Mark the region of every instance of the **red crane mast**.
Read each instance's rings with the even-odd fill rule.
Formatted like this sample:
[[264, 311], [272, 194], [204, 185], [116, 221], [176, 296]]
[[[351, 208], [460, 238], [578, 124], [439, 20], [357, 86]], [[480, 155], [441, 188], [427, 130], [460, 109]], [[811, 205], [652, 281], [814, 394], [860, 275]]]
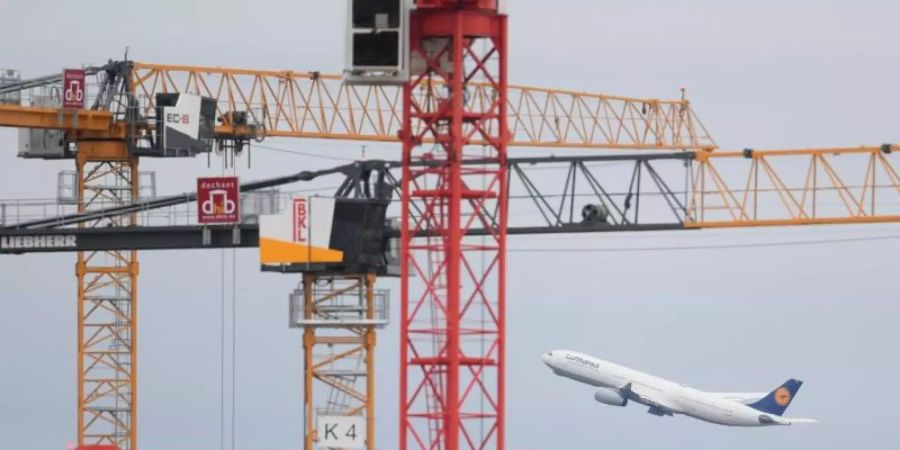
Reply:
[[[411, 78], [403, 89], [403, 191], [401, 326], [400, 449], [504, 448], [505, 289], [508, 189], [506, 165], [507, 151], [507, 18], [495, 1], [419, 1], [409, 18]], [[489, 84], [489, 105], [475, 108], [467, 100], [467, 85], [475, 80]], [[466, 236], [473, 226], [492, 230], [481, 242]], [[486, 159], [485, 164], [463, 166], [463, 159]], [[419, 234], [429, 228], [435, 237], [424, 239]], [[481, 147], [466, 147], [473, 141], [484, 142]]]

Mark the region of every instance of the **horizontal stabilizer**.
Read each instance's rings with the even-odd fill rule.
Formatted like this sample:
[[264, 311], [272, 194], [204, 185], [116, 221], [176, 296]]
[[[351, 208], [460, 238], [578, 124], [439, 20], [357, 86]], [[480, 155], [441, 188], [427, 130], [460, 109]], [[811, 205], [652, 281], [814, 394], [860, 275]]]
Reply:
[[818, 421], [814, 419], [806, 418], [782, 418], [782, 420], [786, 420], [789, 424], [807, 424], [818, 423]]
[[802, 418], [788, 418], [770, 415], [763, 415], [759, 418], [761, 424], [768, 425], [784, 425], [805, 424], [818, 423], [818, 421], [814, 419]]

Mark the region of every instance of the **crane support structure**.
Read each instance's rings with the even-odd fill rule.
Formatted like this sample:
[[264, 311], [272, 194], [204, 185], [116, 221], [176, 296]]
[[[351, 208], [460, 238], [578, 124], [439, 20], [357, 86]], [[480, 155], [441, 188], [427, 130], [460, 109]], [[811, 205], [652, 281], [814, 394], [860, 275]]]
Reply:
[[[400, 449], [504, 449], [505, 359], [505, 297], [507, 210], [507, 143], [511, 138], [508, 119], [507, 52], [507, 16], [498, 12], [496, 2], [486, 2], [476, 7], [421, 2], [410, 16], [410, 60], [421, 61], [422, 68], [403, 88], [401, 255]], [[487, 91], [484, 103], [466, 101], [469, 81], [482, 80]], [[491, 231], [479, 242], [465, 238], [474, 225]], [[496, 210], [496, 226], [492, 226], [484, 212]], [[425, 227], [435, 237], [422, 241], [419, 234]], [[476, 157], [484, 163], [467, 167], [462, 162]], [[414, 214], [413, 203], [422, 205], [421, 214]]]
[[[303, 273], [301, 287], [293, 294], [303, 306], [292, 313], [292, 326], [304, 328], [303, 340], [304, 374], [304, 450], [315, 450], [317, 442], [326, 438], [317, 434], [317, 421], [323, 421], [330, 416], [361, 417], [365, 425], [365, 449], [375, 450], [375, 385], [374, 372], [376, 328], [387, 323], [387, 292], [375, 290], [376, 275], [372, 274], [339, 274]], [[316, 397], [326, 391], [321, 399]]]
[[[139, 269], [136, 250], [103, 250], [78, 252], [76, 267], [77, 287], [77, 445], [114, 445], [123, 450], [137, 448], [137, 282]], [[0, 105], [0, 126], [64, 130], [66, 145], [75, 143], [76, 187], [77, 208], [80, 213], [98, 209], [114, 208], [135, 203], [139, 198], [138, 157], [132, 154], [126, 141], [126, 122], [116, 119], [115, 111], [99, 107], [99, 103], [92, 109], [10, 105]], [[137, 224], [137, 214], [126, 213], [78, 223], [80, 229], [106, 227], [129, 227]], [[40, 87], [59, 83], [63, 78], [60, 74], [5, 86], [3, 92]], [[93, 74], [113, 67], [113, 63], [103, 68], [89, 68], [84, 72]], [[73, 156], [63, 153], [60, 157]]]
[[[93, 444], [115, 445], [122, 450], [137, 448], [137, 280], [139, 271], [136, 250], [78, 252], [76, 268], [78, 283], [78, 368], [77, 372], [78, 406], [78, 445]], [[138, 160], [129, 155], [124, 142], [81, 142], [76, 163], [78, 182], [78, 211], [119, 206], [135, 202], [138, 198]], [[127, 214], [79, 224], [80, 227], [128, 227], [136, 225], [136, 214]]]
[[[240, 126], [233, 122], [231, 112], [247, 112], [251, 121], [262, 126], [269, 137], [295, 137], [392, 142], [399, 141], [402, 124], [403, 90], [395, 86], [362, 86], [343, 83], [341, 76], [316, 72], [251, 70], [245, 69], [156, 64], [136, 62], [133, 66], [134, 94], [144, 100], [145, 113], [151, 111], [156, 93], [189, 93], [218, 99], [219, 116], [225, 120], [216, 128], [219, 135], [239, 134]], [[507, 88], [508, 98], [510, 146], [551, 148], [668, 149], [715, 149], [716, 144], [686, 99], [668, 100], [628, 97], [512, 85]], [[473, 112], [487, 112], [493, 103], [494, 87], [489, 83], [467, 80], [465, 90], [466, 108]], [[416, 103], [435, 111], [437, 98], [432, 95], [446, 81], [433, 78], [420, 83], [412, 93]], [[485, 144], [483, 137], [476, 135], [471, 137], [471, 144]], [[426, 142], [433, 142], [429, 136], [423, 136]]]

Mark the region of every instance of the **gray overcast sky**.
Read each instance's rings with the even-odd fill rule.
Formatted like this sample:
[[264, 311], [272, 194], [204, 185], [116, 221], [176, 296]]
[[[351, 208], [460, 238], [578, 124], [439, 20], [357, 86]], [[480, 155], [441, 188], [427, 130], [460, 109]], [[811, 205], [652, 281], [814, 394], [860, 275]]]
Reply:
[[[700, 449], [895, 448], [900, 441], [895, 419], [900, 390], [894, 376], [900, 369], [892, 344], [898, 340], [896, 262], [900, 239], [803, 247], [639, 253], [517, 254], [510, 261], [508, 432], [510, 449], [593, 448], [655, 449], [688, 446]], [[895, 34], [900, 5], [897, 1], [763, 0], [752, 2], [632, 0], [550, 2], [510, 1], [510, 79], [517, 83], [637, 96], [675, 96], [684, 85], [709, 130], [724, 148], [767, 148], [835, 146], [900, 142], [900, 43]], [[27, 78], [120, 56], [128, 45], [133, 59], [150, 62], [338, 72], [342, 63], [343, 1], [54, 1], [32, 0], [3, 3], [4, 26], [0, 30], [0, 66], [21, 69]], [[140, 289], [140, 417], [141, 449], [213, 449], [219, 446], [219, 252], [142, 253]], [[24, 450], [61, 448], [75, 436], [75, 284], [72, 254], [0, 258], [4, 298], [0, 324], [0, 432], [4, 447]], [[239, 449], [297, 449], [300, 435], [300, 334], [285, 327], [285, 296], [297, 282], [290, 277], [259, 273], [253, 250], [238, 251], [237, 437]], [[591, 389], [550, 375], [538, 355], [551, 348], [576, 349], [706, 389], [724, 391], [769, 390], [791, 376], [807, 382], [788, 414], [821, 419], [817, 426], [754, 430], [722, 428], [681, 418], [659, 420], [636, 407], [621, 410], [594, 403]], [[900, 235], [898, 225], [510, 239], [510, 246], [609, 247], [682, 245]], [[15, 159], [16, 131], [4, 129], [0, 198], [53, 197], [57, 171], [72, 168], [70, 164]], [[378, 442], [385, 450], [396, 446], [397, 321], [378, 338]], [[187, 191], [197, 175], [215, 173], [203, 160], [145, 163], [143, 168], [156, 171], [160, 194]], [[252, 170], [241, 168], [241, 176], [259, 178], [304, 168], [332, 166], [335, 161], [256, 151]], [[281, 141], [271, 145], [357, 157], [358, 145]], [[394, 146], [374, 146], [375, 156], [398, 157]], [[397, 299], [397, 282], [385, 281]]]

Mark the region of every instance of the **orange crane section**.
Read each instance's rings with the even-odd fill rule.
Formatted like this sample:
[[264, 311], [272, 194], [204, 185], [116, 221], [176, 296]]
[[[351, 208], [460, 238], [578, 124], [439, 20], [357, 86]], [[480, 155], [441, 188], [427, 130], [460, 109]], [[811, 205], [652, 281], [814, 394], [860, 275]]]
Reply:
[[62, 129], [79, 132], [101, 132], [108, 136], [111, 134], [120, 137], [125, 137], [125, 127], [108, 134], [113, 126], [114, 117], [111, 112], [105, 111], [81, 109], [73, 110], [64, 110], [56, 108], [50, 108], [0, 104], [0, 125], [8, 127], [54, 129]]
[[[356, 86], [343, 83], [341, 76], [315, 72], [275, 71], [159, 64], [134, 62], [131, 76], [134, 95], [146, 99], [144, 106], [150, 113], [156, 93], [188, 93], [217, 99], [219, 107], [218, 116], [225, 120], [216, 130], [222, 134], [231, 128], [229, 112], [245, 112], [252, 123], [263, 127], [267, 137], [298, 137], [366, 141], [399, 142], [398, 134], [402, 124], [402, 89], [395, 86]], [[668, 100], [628, 97], [511, 85], [508, 92], [510, 146], [551, 148], [689, 150], [711, 150], [718, 147], [686, 99]], [[466, 95], [470, 109], [485, 111], [492, 103], [493, 89], [485, 83], [469, 82]], [[437, 90], [445, 87], [436, 82], [418, 88], [414, 93], [422, 104], [437, 110]], [[485, 144], [475, 138], [470, 144]]]
[[[900, 179], [889, 157], [896, 146], [755, 151], [720, 151], [687, 99], [669, 100], [650, 99], [511, 85], [508, 91], [510, 147], [594, 149], [685, 150], [697, 152], [686, 226], [694, 228], [889, 222], [900, 221], [900, 213], [878, 204], [878, 191], [890, 188], [900, 190]], [[185, 92], [217, 99], [219, 123], [216, 135], [316, 138], [365, 141], [398, 142], [402, 113], [401, 90], [394, 86], [347, 85], [336, 75], [299, 71], [276, 71], [143, 63], [135, 62], [132, 69], [132, 88], [149, 115], [156, 93]], [[467, 101], [476, 110], [489, 108], [493, 92], [487, 84], [471, 82], [467, 89]], [[440, 83], [417, 88], [418, 103], [438, 109], [435, 101]], [[866, 160], [865, 164], [834, 164], [838, 158]], [[775, 199], [776, 208], [759, 208], [768, 196]], [[844, 208], [823, 208], [822, 203], [839, 201]], [[235, 112], [244, 112], [245, 122], [234, 123]], [[804, 179], [791, 178], [800, 163]], [[719, 167], [737, 165], [736, 169], [723, 174]], [[482, 144], [475, 133], [470, 133], [472, 144]]]
[[[697, 152], [691, 192], [685, 228], [710, 228], [733, 227], [900, 222], [900, 176], [892, 162], [900, 146], [886, 144], [878, 147], [868, 147], [757, 151], [749, 149], [739, 152]], [[723, 168], [732, 169], [723, 173]]]

